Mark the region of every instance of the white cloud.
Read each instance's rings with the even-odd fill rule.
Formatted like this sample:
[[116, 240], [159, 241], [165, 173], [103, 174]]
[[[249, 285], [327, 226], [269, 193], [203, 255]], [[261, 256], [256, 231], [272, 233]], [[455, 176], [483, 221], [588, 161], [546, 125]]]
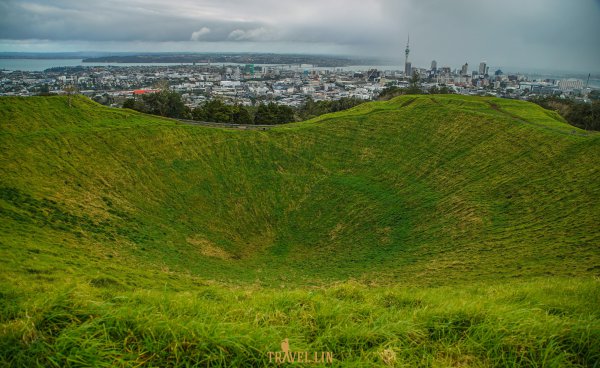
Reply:
[[273, 40], [273, 36], [270, 31], [263, 27], [259, 27], [259, 28], [247, 30], [236, 29], [229, 34], [228, 39], [235, 41], [258, 41]]
[[198, 41], [204, 36], [210, 33], [211, 31], [211, 29], [207, 27], [202, 27], [201, 29], [192, 33], [190, 40], [193, 41]]

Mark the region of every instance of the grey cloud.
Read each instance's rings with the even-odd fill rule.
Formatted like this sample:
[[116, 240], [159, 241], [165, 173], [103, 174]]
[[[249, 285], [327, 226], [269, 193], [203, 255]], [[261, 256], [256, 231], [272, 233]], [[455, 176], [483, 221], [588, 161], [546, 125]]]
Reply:
[[196, 36], [208, 41], [224, 41], [232, 30], [249, 27], [258, 28], [260, 24], [253, 22], [236, 21], [210, 17], [210, 12], [206, 15], [199, 14], [195, 16], [173, 12], [171, 7], [148, 4], [139, 1], [125, 2], [107, 0], [98, 4], [78, 1], [53, 1], [49, 3], [37, 0], [23, 3], [10, 1], [0, 3], [0, 39], [22, 39], [75, 40], [100, 41], [154, 41], [158, 42], [177, 41], [188, 41], [194, 33], [205, 28], [212, 32], [195, 33]]
[[169, 44], [173, 42], [207, 43], [223, 45], [229, 43], [232, 50], [260, 45], [287, 44], [283, 49], [288, 50], [296, 45], [304, 50], [325, 45], [336, 45], [350, 53], [391, 58], [401, 62], [407, 34], [411, 34], [411, 59], [415, 64], [425, 66], [434, 58], [444, 65], [457, 66], [467, 61], [472, 65], [483, 59], [494, 65], [522, 65], [559, 68], [600, 68], [600, 48], [596, 45], [600, 27], [600, 1], [596, 0], [487, 0], [370, 0], [256, 0], [251, 2], [240, 0], [173, 0], [167, 3], [159, 0], [106, 0], [98, 2], [76, 0], [28, 1], [0, 0], [0, 39], [9, 40], [39, 39], [54, 42], [80, 41], [85, 42], [140, 42]]
[[[402, 21], [397, 24], [397, 31], [402, 34], [411, 33], [412, 47], [411, 57], [421, 65], [428, 65], [428, 61], [434, 58], [446, 65], [457, 66], [467, 61], [472, 65], [484, 59], [493, 65], [516, 66], [563, 69], [589, 69], [596, 71], [600, 69], [600, 49], [597, 45], [596, 35], [600, 34], [600, 2], [593, 0], [570, 1], [566, 0], [533, 0], [477, 1], [467, 0], [445, 1], [423, 0], [404, 2], [384, 0], [385, 13], [399, 14]], [[400, 56], [402, 51], [398, 49], [396, 54]]]
[[[270, 41], [279, 40], [295, 42], [332, 42], [353, 44], [371, 41], [381, 29], [381, 21], [370, 14], [365, 17], [363, 10], [356, 6], [360, 2], [353, 0], [324, 2], [315, 0], [293, 1], [258, 0], [252, 3], [238, 0], [197, 2], [186, 0], [171, 1], [168, 5], [155, 1], [127, 1], [107, 0], [95, 3], [72, 0], [44, 1], [30, 0], [25, 3], [9, 0], [0, 4], [0, 38], [7, 39], [85, 40], [94, 41], [184, 41], [201, 39], [205, 41]], [[200, 31], [206, 27], [210, 32]]]

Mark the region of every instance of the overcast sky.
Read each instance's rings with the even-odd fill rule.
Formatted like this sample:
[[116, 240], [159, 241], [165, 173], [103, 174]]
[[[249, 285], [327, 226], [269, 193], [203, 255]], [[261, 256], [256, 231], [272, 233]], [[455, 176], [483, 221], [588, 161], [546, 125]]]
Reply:
[[458, 67], [466, 61], [473, 66], [485, 59], [489, 65], [595, 72], [600, 71], [600, 0], [285, 0], [53, 0], [0, 0], [0, 51], [200, 51], [241, 51], [303, 53], [330, 53], [387, 58], [402, 63], [408, 32], [411, 40], [411, 60], [415, 66], [428, 67], [434, 58], [440, 66]]

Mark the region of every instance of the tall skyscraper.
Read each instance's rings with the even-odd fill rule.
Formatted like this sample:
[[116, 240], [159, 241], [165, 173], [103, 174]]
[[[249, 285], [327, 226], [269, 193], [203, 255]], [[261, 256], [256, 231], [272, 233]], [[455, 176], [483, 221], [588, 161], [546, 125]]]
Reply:
[[432, 60], [431, 65], [431, 71], [436, 72], [437, 70], [437, 62], [436, 60]]
[[468, 63], [466, 63], [462, 66], [461, 71], [461, 76], [465, 76], [468, 75]]
[[487, 71], [486, 61], [482, 61], [479, 65], [479, 75], [484, 75], [488, 72]]
[[410, 36], [408, 35], [407, 43], [405, 51], [405, 74], [406, 76], [410, 76], [411, 74], [411, 66], [409, 62], [408, 63], [408, 58], [410, 51], [409, 46]]

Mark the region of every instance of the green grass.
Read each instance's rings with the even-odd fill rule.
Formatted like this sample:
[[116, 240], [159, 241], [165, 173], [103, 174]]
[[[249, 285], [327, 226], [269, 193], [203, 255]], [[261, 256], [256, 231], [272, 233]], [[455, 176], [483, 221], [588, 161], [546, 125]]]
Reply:
[[37, 290], [42, 296], [25, 301], [16, 299], [17, 291], [4, 293], [3, 297], [14, 303], [12, 310], [4, 312], [0, 362], [8, 365], [41, 366], [134, 366], [141, 364], [152, 366], [269, 366], [268, 352], [280, 351], [279, 342], [288, 337], [292, 351], [331, 351], [337, 366], [441, 366], [539, 366], [543, 367], [594, 366], [600, 358], [600, 326], [598, 308], [600, 297], [598, 281], [574, 279], [541, 279], [521, 282], [479, 284], [421, 289], [403, 286], [387, 287], [348, 282], [321, 288], [296, 288], [285, 290], [207, 285], [180, 292], [142, 289], [126, 292], [115, 282], [70, 285], [59, 289]]
[[553, 113], [529, 103], [501, 99], [442, 96], [406, 96], [264, 131], [246, 131], [190, 126], [126, 110], [105, 108], [81, 97], [74, 100], [72, 109], [64, 97], [0, 98], [0, 363], [16, 366], [144, 365], [257, 366], [268, 364], [267, 351], [278, 351], [279, 341], [288, 336], [293, 351], [333, 351], [338, 366], [596, 366], [599, 352], [600, 201], [600, 134], [573, 128]]

